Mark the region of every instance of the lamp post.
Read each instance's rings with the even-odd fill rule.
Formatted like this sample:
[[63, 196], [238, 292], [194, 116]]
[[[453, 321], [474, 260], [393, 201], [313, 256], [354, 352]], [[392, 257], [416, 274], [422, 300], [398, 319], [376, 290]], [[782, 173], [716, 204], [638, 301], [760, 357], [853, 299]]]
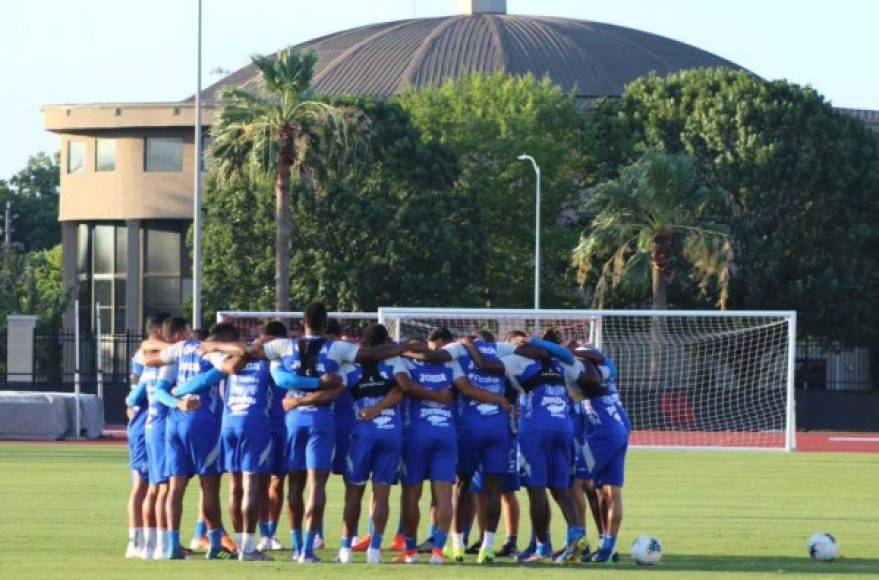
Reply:
[[202, 237], [201, 226], [202, 198], [201, 183], [202, 140], [201, 102], [202, 70], [202, 0], [197, 0], [197, 72], [195, 100], [195, 124], [194, 142], [195, 146], [194, 165], [193, 229], [193, 237], [192, 324], [192, 328], [200, 328], [202, 315], [201, 298]]
[[540, 267], [541, 245], [541, 172], [540, 168], [532, 156], [524, 153], [517, 158], [521, 161], [530, 161], [534, 169], [536, 177], [536, 204], [535, 227], [535, 262], [534, 285], [534, 310], [540, 309]]

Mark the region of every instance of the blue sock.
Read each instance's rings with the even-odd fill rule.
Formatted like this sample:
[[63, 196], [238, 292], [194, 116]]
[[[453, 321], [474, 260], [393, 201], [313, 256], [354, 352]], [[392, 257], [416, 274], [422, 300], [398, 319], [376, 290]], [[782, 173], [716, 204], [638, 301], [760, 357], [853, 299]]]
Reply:
[[566, 545], [572, 545], [585, 535], [585, 529], [579, 526], [568, 526], [567, 532]]
[[291, 542], [292, 550], [301, 553], [303, 546], [303, 536], [301, 528], [296, 530], [290, 530]]
[[324, 533], [323, 524], [321, 523], [316, 532], [316, 536], [318, 536], [321, 538], [325, 538]]
[[316, 531], [310, 531], [310, 530], [306, 532], [305, 537], [304, 553], [306, 557], [314, 556], [314, 543], [316, 538], [318, 534]]
[[404, 526], [404, 525], [402, 517], [401, 515], [398, 521], [398, 525], [396, 533], [398, 535], [405, 535]]
[[269, 523], [263, 522], [259, 524], [260, 535], [264, 537], [270, 537], [273, 535], [271, 531], [271, 527]]
[[352, 542], [352, 538], [349, 536], [343, 536], [341, 539], [340, 544], [340, 548], [351, 548]]
[[372, 533], [370, 535], [370, 543], [369, 545], [370, 549], [381, 549], [382, 539], [382, 534]]
[[374, 532], [373, 521], [371, 517], [367, 519], [367, 531], [368, 535], [372, 536]]
[[463, 533], [464, 544], [466, 547], [468, 543], [469, 545], [469, 535], [471, 531], [472, 528], [472, 524], [468, 524], [464, 526]]
[[615, 548], [616, 536], [606, 535], [602, 543], [601, 547], [601, 551], [608, 554], [612, 554]]
[[273, 537], [276, 536], [278, 523], [276, 522], [270, 522], [268, 523], [269, 529], [269, 537]]
[[435, 526], [436, 525], [432, 524], [429, 527], [428, 538], [432, 540], [434, 538], [437, 531]]
[[194, 536], [199, 538], [207, 535], [207, 527], [204, 521], [200, 519], [196, 521], [194, 532]]
[[435, 548], [442, 549], [444, 548], [447, 540], [448, 532], [441, 531], [437, 529], [434, 533], [434, 539], [433, 541]]
[[405, 536], [405, 545], [407, 551], [415, 550], [417, 548], [416, 537], [414, 536]]
[[209, 530], [207, 533], [210, 543], [211, 549], [222, 549], [221, 537], [222, 539], [222, 534], [221, 530], [217, 529], [218, 530]]
[[180, 534], [179, 530], [168, 530], [167, 535], [168, 543], [173, 550], [177, 550], [181, 547], [180, 540]]
[[543, 557], [548, 557], [552, 555], [552, 549], [550, 543], [542, 543], [538, 541], [536, 545], [536, 550], [537, 554]]

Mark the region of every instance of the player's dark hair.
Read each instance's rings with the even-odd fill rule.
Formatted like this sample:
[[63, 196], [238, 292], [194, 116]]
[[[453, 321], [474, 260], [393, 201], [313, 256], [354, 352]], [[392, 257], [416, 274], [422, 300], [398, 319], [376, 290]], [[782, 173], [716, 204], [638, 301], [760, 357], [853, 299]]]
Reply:
[[287, 337], [287, 329], [281, 321], [277, 320], [266, 322], [262, 329], [262, 334], [265, 336], [282, 338]]
[[429, 342], [452, 342], [454, 339], [452, 334], [448, 328], [444, 327], [436, 327], [429, 332], [428, 339]]
[[562, 340], [562, 335], [558, 330], [554, 328], [550, 328], [544, 332], [542, 337], [543, 339], [557, 344], [561, 344]]
[[325, 334], [332, 336], [339, 337], [341, 336], [342, 332], [340, 323], [335, 319], [328, 319], [326, 325], [326, 329]]
[[215, 324], [211, 327], [210, 332], [209, 339], [218, 342], [234, 342], [239, 340], [240, 334], [237, 328], [230, 323], [224, 322]]
[[164, 323], [170, 316], [170, 314], [166, 312], [157, 312], [149, 315], [146, 322], [146, 333], [149, 335], [154, 335], [161, 332]]
[[203, 329], [193, 329], [191, 332], [191, 338], [195, 340], [204, 341], [208, 336], [208, 332]]
[[527, 334], [523, 331], [519, 330], [512, 330], [507, 333], [504, 339], [508, 342], [515, 338], [527, 338]]
[[495, 338], [493, 334], [489, 331], [485, 329], [480, 329], [475, 332], [476, 335], [484, 341], [491, 343], [495, 342]]
[[325, 332], [327, 327], [328, 315], [326, 307], [321, 302], [311, 302], [303, 309], [303, 319], [305, 324], [311, 332], [317, 333], [321, 333]]
[[361, 346], [371, 347], [378, 346], [390, 342], [389, 334], [386, 327], [381, 324], [371, 324], [366, 330], [363, 338], [361, 342]]
[[166, 341], [171, 341], [174, 335], [185, 331], [188, 326], [187, 320], [181, 317], [170, 317], [163, 322], [163, 335]]

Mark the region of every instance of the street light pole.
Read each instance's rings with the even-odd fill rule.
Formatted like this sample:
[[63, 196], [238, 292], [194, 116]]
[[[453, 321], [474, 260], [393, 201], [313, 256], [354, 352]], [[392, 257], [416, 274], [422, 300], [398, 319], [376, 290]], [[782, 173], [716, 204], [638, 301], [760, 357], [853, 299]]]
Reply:
[[202, 200], [201, 166], [202, 158], [202, 121], [201, 117], [202, 63], [202, 0], [197, 0], [197, 74], [195, 100], [195, 124], [194, 142], [195, 146], [194, 165], [193, 229], [193, 247], [192, 328], [200, 328], [202, 316], [201, 296], [202, 237], [201, 226]]
[[541, 172], [540, 168], [532, 156], [524, 153], [517, 158], [521, 161], [530, 161], [534, 169], [536, 177], [536, 201], [535, 224], [535, 262], [534, 285], [534, 310], [540, 310], [540, 273], [541, 251]]

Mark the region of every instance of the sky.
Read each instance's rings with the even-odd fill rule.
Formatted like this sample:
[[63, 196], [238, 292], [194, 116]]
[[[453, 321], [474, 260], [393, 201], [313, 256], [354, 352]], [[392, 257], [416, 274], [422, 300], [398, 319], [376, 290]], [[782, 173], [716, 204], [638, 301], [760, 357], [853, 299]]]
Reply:
[[[5, 131], [0, 143], [0, 178], [8, 178], [24, 166], [29, 156], [38, 151], [55, 152], [60, 138], [43, 130], [41, 105], [66, 103], [175, 101], [195, 93], [195, 0], [0, 0], [0, 120]], [[785, 79], [815, 88], [836, 106], [879, 110], [879, 77], [876, 60], [879, 50], [879, 0], [563, 0], [508, 0], [508, 13], [556, 16], [611, 23], [659, 34], [702, 48], [739, 64], [768, 79]], [[220, 77], [210, 72], [218, 68], [233, 71], [246, 64], [250, 55], [267, 53], [326, 34], [366, 24], [410, 18], [456, 14], [458, 0], [204, 0], [203, 82], [206, 86]]]

